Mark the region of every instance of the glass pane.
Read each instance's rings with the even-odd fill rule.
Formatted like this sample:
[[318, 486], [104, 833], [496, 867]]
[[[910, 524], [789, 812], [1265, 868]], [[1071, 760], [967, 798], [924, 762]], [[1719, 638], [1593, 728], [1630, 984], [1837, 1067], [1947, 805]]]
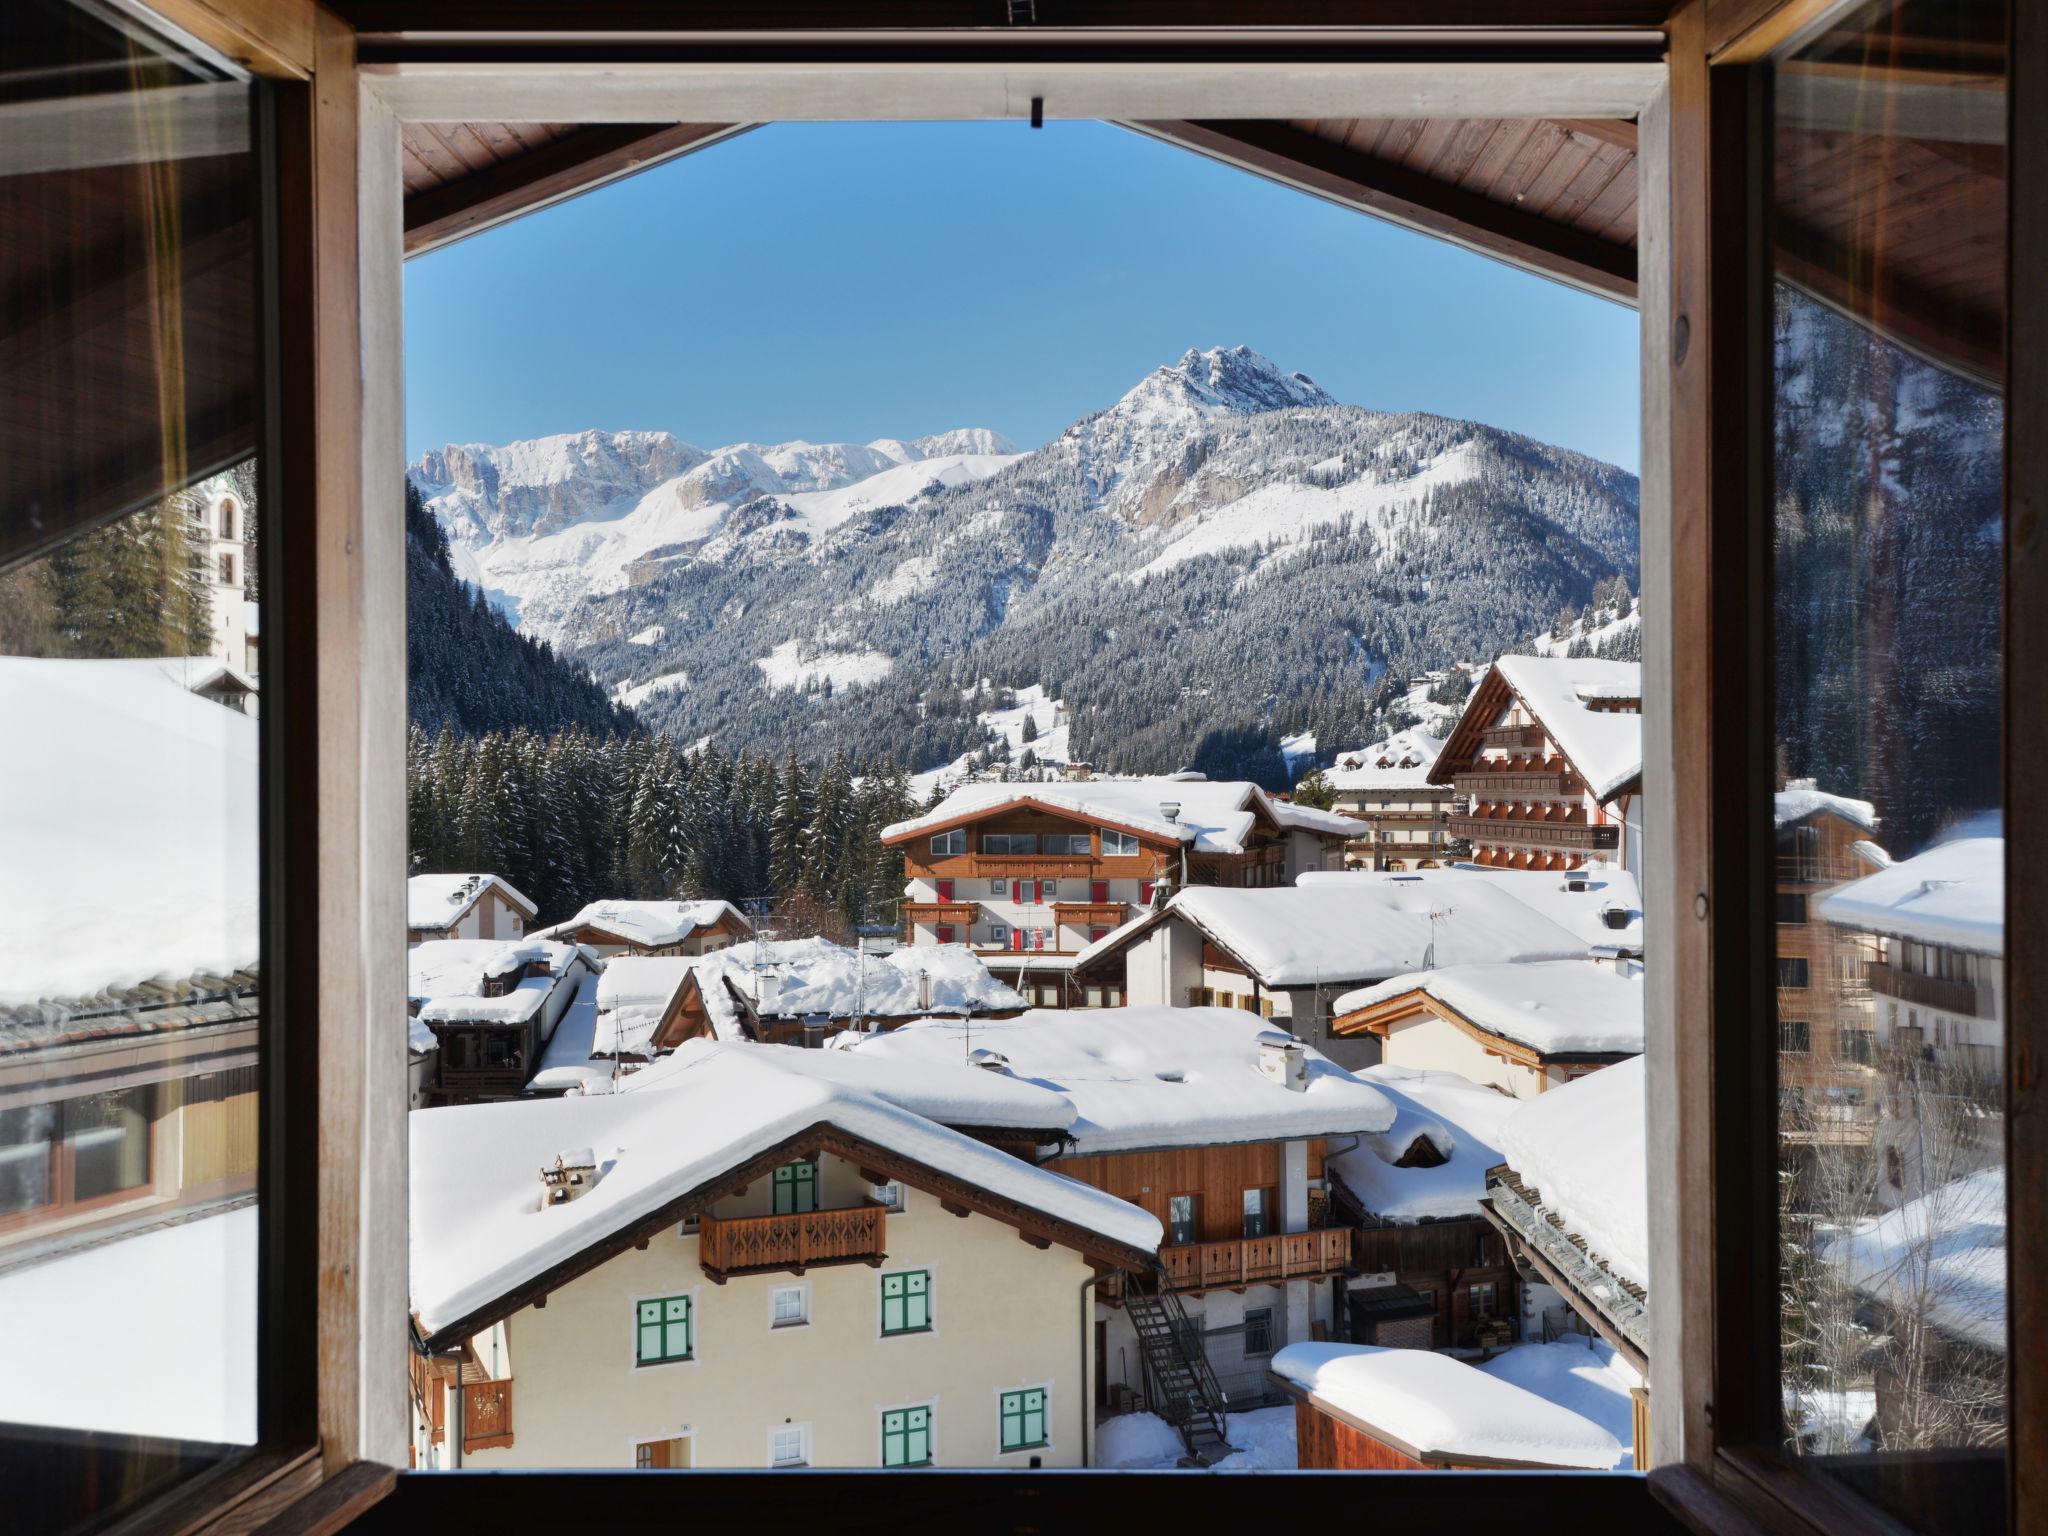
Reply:
[[19, 0], [0, 13], [0, 581], [0, 712], [9, 733], [0, 773], [0, 1405], [0, 1487], [11, 1488], [6, 1528], [40, 1534], [97, 1522], [256, 1438], [258, 1032], [261, 1009], [259, 659], [259, 205], [254, 86], [106, 7]]
[[1853, 12], [1774, 67], [1774, 479], [1778, 767], [1775, 858], [1783, 1405], [1787, 1448], [1926, 1530], [1995, 1528], [2005, 1419], [2001, 722], [2005, 13], [2000, 4], [1884, 0]]

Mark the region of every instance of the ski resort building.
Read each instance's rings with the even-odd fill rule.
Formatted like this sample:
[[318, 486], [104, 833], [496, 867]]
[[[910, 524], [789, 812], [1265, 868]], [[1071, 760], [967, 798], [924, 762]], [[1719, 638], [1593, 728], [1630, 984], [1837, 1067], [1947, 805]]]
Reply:
[[451, 939], [418, 943], [408, 955], [409, 1011], [415, 1027], [432, 1033], [436, 1049], [431, 1081], [424, 1086], [423, 1101], [430, 1104], [472, 1103], [516, 1096], [527, 1087], [592, 969], [590, 959], [575, 946], [534, 939], [510, 942]]
[[1356, 752], [1342, 754], [1323, 778], [1335, 792], [1334, 810], [1365, 824], [1360, 836], [1347, 846], [1345, 863], [1369, 870], [1398, 870], [1434, 866], [1445, 854], [1449, 837], [1449, 818], [1457, 794], [1451, 786], [1433, 783], [1429, 775], [1444, 742], [1418, 729], [1408, 729]]
[[926, 815], [884, 828], [880, 840], [903, 851], [907, 881], [902, 911], [905, 941], [914, 944], [964, 943], [986, 953], [1076, 953], [1170, 892], [1186, 886], [1269, 887], [1289, 885], [1303, 871], [1337, 867], [1357, 824], [1335, 813], [1294, 806], [1247, 782], [1209, 781], [1197, 774], [1022, 784], [963, 784]]
[[1634, 872], [1641, 866], [1642, 701], [1640, 663], [1551, 657], [1503, 656], [1484, 675], [1429, 773], [1430, 783], [1453, 788], [1466, 806], [1450, 820], [1450, 836], [1469, 845], [1471, 860], [1482, 865], [1567, 871], [1599, 857]]
[[413, 1453], [418, 1466], [639, 1468], [1082, 1466], [1094, 1425], [1094, 1281], [1153, 1266], [1162, 1228], [1146, 1211], [939, 1123], [928, 1112], [971, 1121], [1073, 1118], [1060, 1096], [961, 1066], [906, 1072], [892, 1099], [861, 1084], [886, 1077], [837, 1054], [694, 1040], [614, 1094], [428, 1111], [411, 1117]]
[[536, 905], [500, 876], [493, 874], [420, 874], [407, 880], [407, 938], [409, 946], [435, 940], [516, 940], [525, 936], [527, 926], [538, 913]]
[[589, 903], [570, 920], [536, 932], [536, 937], [584, 946], [605, 960], [616, 955], [655, 956], [700, 956], [754, 937], [753, 924], [731, 903], [720, 900], [681, 901], [608, 899]]

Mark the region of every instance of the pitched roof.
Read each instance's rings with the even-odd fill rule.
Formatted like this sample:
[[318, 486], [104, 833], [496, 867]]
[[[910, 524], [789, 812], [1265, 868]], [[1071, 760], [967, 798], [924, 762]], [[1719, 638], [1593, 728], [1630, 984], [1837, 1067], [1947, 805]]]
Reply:
[[1643, 1287], [1650, 1283], [1645, 1058], [1637, 1057], [1568, 1082], [1526, 1102], [1498, 1128], [1498, 1149], [1522, 1181], [1538, 1191], [1545, 1206], [1616, 1274]]
[[1968, 837], [1944, 843], [1828, 892], [1817, 900], [1820, 916], [1839, 926], [1989, 955], [2004, 954], [2005, 845], [2003, 837]]
[[1496, 660], [1473, 694], [1430, 774], [1432, 783], [1450, 784], [1453, 773], [1475, 755], [1482, 732], [1490, 727], [1511, 693], [1539, 723], [1581, 776], [1596, 799], [1605, 802], [1638, 782], [1643, 768], [1641, 713], [1590, 707], [1602, 701], [1641, 701], [1641, 663], [1592, 659], [1509, 655]]
[[713, 927], [729, 913], [743, 931], [751, 932], [751, 925], [732, 903], [716, 899], [694, 901], [606, 899], [586, 904], [571, 920], [540, 931], [538, 937], [552, 937], [586, 928], [596, 928], [627, 943], [649, 948], [665, 947], [685, 942], [695, 931]]
[[[1494, 886], [1581, 939], [1587, 949], [1641, 950], [1643, 933], [1640, 889], [1635, 874], [1596, 860], [1566, 872], [1506, 868], [1460, 863], [1402, 872], [1350, 871], [1306, 871], [1297, 877], [1297, 885], [1305, 887], [1345, 882], [1398, 882], [1437, 890], [1442, 904], [1455, 904], [1461, 891], [1478, 882]], [[1619, 927], [1609, 921], [1611, 914], [1621, 917]]]
[[[1389, 1130], [1367, 1134], [1358, 1145], [1330, 1157], [1327, 1168], [1366, 1212], [1385, 1221], [1404, 1222], [1457, 1218], [1478, 1214], [1487, 1170], [1503, 1161], [1495, 1145], [1500, 1125], [1519, 1108], [1520, 1101], [1450, 1071], [1423, 1070], [1378, 1063], [1356, 1073], [1395, 1106], [1396, 1118]], [[1442, 1161], [1431, 1166], [1397, 1166], [1422, 1137]]]
[[[1125, 779], [1097, 778], [1082, 781], [1035, 783], [974, 783], [958, 786], [931, 812], [884, 828], [880, 838], [887, 845], [984, 817], [1009, 807], [1027, 805], [1065, 817], [1171, 843], [1183, 843], [1200, 853], [1235, 854], [1244, 852], [1253, 829], [1263, 819], [1274, 827], [1348, 839], [1358, 835], [1357, 822], [1339, 815], [1278, 800], [1247, 781], [1210, 781], [1199, 777], [1157, 776]], [[1179, 807], [1172, 819], [1162, 809], [1169, 804]]]
[[502, 877], [494, 874], [429, 873], [411, 876], [407, 883], [407, 927], [414, 930], [437, 931], [453, 927], [487, 889], [495, 889], [510, 904], [520, 909], [529, 920], [538, 913], [537, 906]]
[[[1130, 1204], [997, 1150], [851, 1084], [780, 1065], [785, 1047], [697, 1041], [679, 1047], [659, 1081], [629, 1092], [440, 1108], [410, 1115], [410, 1294], [422, 1333], [478, 1328], [517, 1304], [521, 1289], [552, 1275], [564, 1281], [592, 1266], [637, 1231], [654, 1231], [717, 1198], [721, 1181], [818, 1133], [833, 1133], [928, 1174], [936, 1184], [1031, 1213], [1057, 1241], [1095, 1246], [1135, 1265], [1148, 1262], [1163, 1234], [1157, 1219]], [[599, 1172], [594, 1188], [567, 1204], [544, 1206], [538, 1172], [567, 1149], [592, 1149]]]
[[1604, 961], [1583, 957], [1548, 961], [1454, 965], [1402, 975], [1340, 996], [1334, 1005], [1337, 1015], [1356, 1013], [1415, 994], [1426, 995], [1480, 1030], [1531, 1050], [1544, 1059], [1639, 1053], [1644, 1049], [1644, 978], [1640, 963]]
[[1024, 1009], [1027, 999], [996, 978], [980, 957], [964, 944], [901, 946], [880, 956], [850, 949], [820, 937], [797, 940], [741, 943], [716, 952], [718, 972], [743, 1003], [764, 1018], [855, 1017], [905, 1018], [924, 1011], [1005, 1012]]
[[1841, 1269], [1851, 1286], [1878, 1299], [1924, 1310], [1925, 1321], [1953, 1337], [2002, 1350], [2007, 1342], [2007, 1213], [2005, 1168], [2000, 1164], [1944, 1184], [1880, 1216], [1862, 1222], [1827, 1247], [1823, 1257]]
[[1355, 751], [1340, 754], [1332, 768], [1324, 772], [1324, 779], [1332, 788], [1345, 792], [1425, 788], [1430, 785], [1430, 771], [1445, 744], [1441, 739], [1413, 727]]
[[1867, 831], [1875, 831], [1878, 821], [1874, 805], [1870, 802], [1819, 790], [1814, 779], [1790, 780], [1785, 789], [1776, 792], [1774, 799], [1774, 823], [1779, 829], [1822, 812], [1834, 814]]
[[[474, 1022], [516, 1024], [534, 1016], [583, 953], [575, 946], [539, 940], [456, 940], [423, 941], [408, 952], [408, 999], [419, 1005], [415, 1013], [422, 1023]], [[483, 994], [485, 981], [515, 974], [536, 961], [546, 964], [547, 974], [521, 978], [509, 991], [491, 997]]]

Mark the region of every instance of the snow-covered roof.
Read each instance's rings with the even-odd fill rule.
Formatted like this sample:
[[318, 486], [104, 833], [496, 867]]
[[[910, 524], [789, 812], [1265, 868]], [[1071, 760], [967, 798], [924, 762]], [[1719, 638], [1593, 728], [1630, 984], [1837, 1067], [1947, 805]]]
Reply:
[[612, 1058], [596, 1059], [599, 975], [587, 974], [580, 980], [577, 994], [570, 1003], [542, 1055], [540, 1066], [523, 1091], [532, 1094], [608, 1091], [616, 1075]]
[[1590, 708], [1590, 702], [1635, 699], [1641, 697], [1641, 666], [1636, 662], [1511, 655], [1497, 659], [1495, 668], [1580, 773], [1594, 797], [1604, 801], [1642, 775], [1642, 718], [1640, 713]]
[[432, 873], [412, 876], [407, 881], [407, 927], [414, 930], [437, 931], [453, 927], [487, 889], [495, 889], [506, 901], [522, 910], [529, 919], [537, 913], [537, 906], [501, 877], [489, 873], [475, 874]]
[[2004, 954], [2004, 838], [1970, 837], [1944, 843], [1832, 890], [1819, 898], [1819, 914], [1838, 926], [1990, 955]]
[[1333, 768], [1324, 772], [1326, 783], [1340, 792], [1375, 791], [1428, 788], [1430, 771], [1445, 744], [1441, 739], [1416, 728], [1408, 728], [1364, 748], [1340, 754]]
[[1334, 1009], [1339, 1016], [1416, 992], [1424, 993], [1485, 1031], [1549, 1057], [1587, 1054], [1640, 1053], [1644, 1047], [1644, 981], [1642, 964], [1632, 960], [1608, 961], [1582, 957], [1574, 959], [1447, 966], [1398, 976], [1338, 997]]
[[146, 674], [155, 673], [187, 691], [198, 693], [223, 686], [247, 692], [258, 692], [258, 685], [250, 675], [219, 658], [207, 656], [96, 659], [72, 664], [100, 668], [119, 668]]
[[1635, 1411], [1632, 1390], [1648, 1385], [1645, 1379], [1610, 1343], [1596, 1335], [1567, 1334], [1548, 1343], [1531, 1341], [1509, 1347], [1477, 1365], [1476, 1369], [1578, 1414], [1607, 1429], [1622, 1450], [1614, 1469], [1632, 1471]]
[[1616, 1273], [1642, 1287], [1649, 1285], [1648, 1190], [1644, 1058], [1638, 1057], [1577, 1078], [1522, 1104], [1498, 1129], [1498, 1147], [1505, 1161], [1586, 1246]]
[[1573, 934], [1487, 882], [1471, 882], [1450, 902], [1433, 885], [1390, 878], [1342, 878], [1326, 882], [1269, 888], [1191, 887], [1176, 893], [1161, 910], [1139, 916], [1076, 955], [1077, 970], [1122, 947], [1160, 922], [1183, 918], [1240, 961], [1263, 985], [1275, 987], [1372, 982], [1421, 968], [1433, 942], [1437, 965], [1575, 957], [1585, 954], [1586, 945]]
[[[1358, 835], [1357, 823], [1349, 818], [1275, 799], [1248, 781], [1210, 781], [1198, 776], [1172, 775], [1037, 783], [972, 783], [958, 786], [932, 812], [883, 828], [882, 841], [890, 843], [987, 813], [1003, 805], [1027, 803], [1062, 816], [1189, 845], [1196, 853], [1241, 854], [1261, 813], [1282, 828], [1350, 838]], [[1162, 807], [1179, 806], [1170, 820]]]
[[607, 960], [597, 982], [594, 1052], [609, 1055], [615, 1052], [644, 1056], [651, 1052], [653, 1035], [679, 991], [696, 968], [698, 957], [617, 955]]
[[[409, 998], [420, 1004], [416, 1016], [423, 1023], [474, 1022], [515, 1024], [534, 1016], [580, 955], [578, 946], [533, 939], [519, 940], [429, 940], [408, 951]], [[536, 961], [545, 963], [548, 974], [523, 978], [503, 995], [482, 996], [485, 979], [503, 977]]]
[[1004, 1059], [1010, 1075], [1066, 1096], [1077, 1111], [1069, 1131], [1080, 1154], [1344, 1135], [1390, 1128], [1395, 1111], [1384, 1095], [1306, 1046], [1308, 1085], [1296, 1092], [1260, 1073], [1258, 1037], [1273, 1030], [1271, 1024], [1237, 1009], [1133, 1007], [1082, 1011], [1035, 1010], [1004, 1021], [915, 1020], [889, 1032], [864, 1037], [848, 1054], [860, 1060], [949, 1065], [964, 1061], [970, 1049], [985, 1049]]
[[[1436, 889], [1441, 903], [1454, 906], [1460, 893], [1475, 881], [1492, 885], [1583, 940], [1585, 949], [1614, 948], [1637, 953], [1643, 947], [1642, 900], [1635, 874], [1596, 860], [1568, 872], [1498, 868], [1466, 863], [1402, 872], [1348, 871], [1304, 871], [1295, 882], [1304, 887], [1349, 882], [1392, 882]], [[1619, 928], [1608, 923], [1610, 913], [1622, 916]]]
[[[1395, 1107], [1396, 1117], [1391, 1129], [1366, 1135], [1357, 1146], [1329, 1158], [1329, 1167], [1369, 1214], [1398, 1223], [1478, 1215], [1487, 1169], [1503, 1161], [1495, 1145], [1499, 1126], [1522, 1102], [1452, 1072], [1413, 1069], [1380, 1063], [1361, 1069], [1356, 1075], [1379, 1091]], [[1436, 1166], [1397, 1167], [1396, 1163], [1413, 1148], [1418, 1138], [1426, 1138], [1443, 1162]]]
[[[776, 1068], [867, 1091], [890, 1103], [948, 1126], [1065, 1131], [1078, 1114], [1071, 1100], [1047, 1087], [971, 1064], [963, 1057], [952, 1062], [888, 1060], [847, 1048], [817, 1050], [791, 1045], [759, 1045], [740, 1041], [720, 1048], [744, 1051], [772, 1051]], [[692, 1069], [701, 1052], [682, 1059], [671, 1055], [623, 1079], [622, 1091], [638, 1092], [661, 1088], [674, 1075]]]
[[17, 745], [9, 758], [0, 813], [0, 1006], [82, 998], [150, 980], [232, 975], [259, 962], [257, 721], [172, 684], [157, 667], [108, 667], [94, 662], [0, 657], [0, 701]]
[[1946, 1334], [2000, 1350], [2007, 1343], [2007, 1214], [2005, 1169], [1999, 1164], [1940, 1186], [1890, 1212], [1864, 1222], [1825, 1249], [1826, 1260], [1840, 1266], [1854, 1287], [1887, 1302], [1924, 1311], [1926, 1321]]
[[697, 929], [714, 927], [727, 913], [736, 919], [742, 931], [751, 931], [751, 926], [733, 904], [718, 899], [695, 901], [605, 899], [587, 904], [570, 920], [541, 931], [541, 936], [549, 937], [591, 926], [629, 943], [649, 948], [665, 947], [685, 942]]
[[[410, 1286], [412, 1306], [428, 1336], [489, 1307], [528, 1281], [815, 1126], [828, 1126], [1126, 1249], [1155, 1252], [1163, 1232], [1157, 1219], [1133, 1205], [1022, 1160], [820, 1072], [784, 1069], [782, 1048], [688, 1041], [671, 1057], [658, 1086], [617, 1093], [448, 1107], [410, 1115]], [[544, 1207], [538, 1172], [567, 1148], [592, 1148], [599, 1172], [595, 1187], [569, 1203]]]
[[1271, 1371], [1335, 1410], [1427, 1460], [1469, 1460], [1610, 1470], [1624, 1453], [1621, 1443], [1606, 1429], [1579, 1414], [1456, 1359], [1434, 1351], [1349, 1344], [1305, 1343], [1289, 1345], [1272, 1358]]
[[1779, 829], [1823, 811], [1838, 815], [1866, 831], [1876, 831], [1878, 819], [1873, 803], [1820, 790], [1814, 779], [1789, 780], [1785, 789], [1776, 792], [1774, 799], [1774, 823]]
[[1005, 1012], [1025, 1008], [1027, 999], [996, 978], [971, 948], [963, 944], [903, 946], [880, 955], [849, 949], [819, 937], [797, 940], [742, 943], [718, 952], [728, 982], [765, 1017], [905, 1017], [928, 1011]]
[[[0, 1332], [0, 1421], [119, 1434], [253, 1446], [257, 1436], [257, 1209], [245, 1206], [156, 1227], [0, 1273], [0, 1314], [11, 1320]], [[121, 1317], [124, 1326], [107, 1328], [108, 1317]]]

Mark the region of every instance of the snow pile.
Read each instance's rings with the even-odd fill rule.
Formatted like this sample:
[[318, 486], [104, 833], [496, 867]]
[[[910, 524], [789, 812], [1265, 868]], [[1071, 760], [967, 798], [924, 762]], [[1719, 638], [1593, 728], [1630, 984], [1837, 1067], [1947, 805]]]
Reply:
[[606, 899], [587, 904], [571, 920], [537, 932], [535, 937], [551, 937], [590, 928], [616, 939], [619, 943], [649, 949], [669, 947], [686, 941], [698, 929], [712, 927], [729, 914], [744, 927], [750, 926], [736, 908], [721, 899], [691, 901]]
[[1793, 779], [1775, 795], [1774, 816], [1776, 827], [1781, 828], [1824, 811], [1840, 816], [1866, 831], [1876, 831], [1878, 820], [1873, 803], [1818, 790], [1816, 779]]
[[1235, 1452], [1206, 1470], [1192, 1464], [1181, 1467], [1188, 1454], [1179, 1433], [1156, 1415], [1148, 1412], [1123, 1414], [1103, 1421], [1097, 1431], [1094, 1465], [1106, 1470], [1175, 1470], [1256, 1471], [1296, 1469], [1298, 1463], [1293, 1406], [1287, 1405], [1226, 1415], [1226, 1437]]
[[1855, 1288], [1924, 1318], [1933, 1327], [1953, 1337], [2002, 1352], [2007, 1342], [2007, 1214], [2005, 1169], [1998, 1165], [1952, 1181], [1852, 1230], [1825, 1251], [1826, 1260], [1841, 1267]]
[[1034, 1010], [1003, 1021], [915, 1020], [889, 1032], [863, 1037], [848, 1055], [886, 1063], [959, 1064], [974, 1050], [991, 1051], [1011, 1076], [1066, 1096], [1077, 1112], [1069, 1131], [1079, 1155], [1166, 1147], [1237, 1143], [1385, 1131], [1393, 1125], [1395, 1109], [1379, 1091], [1307, 1047], [1308, 1087], [1297, 1093], [1258, 1071], [1258, 1038], [1272, 1026], [1237, 1009], [1141, 1007], [1080, 1011]]
[[89, 1246], [0, 1274], [0, 1314], [11, 1320], [0, 1332], [0, 1422], [224, 1444], [254, 1444], [256, 1439], [257, 1210], [253, 1204]]
[[651, 1054], [653, 1035], [698, 963], [691, 957], [621, 955], [610, 958], [597, 982], [591, 1054], [607, 1056], [618, 1054], [645, 1057]]
[[1641, 700], [1641, 663], [1509, 655], [1493, 663], [1505, 681], [1581, 775], [1596, 800], [1605, 801], [1642, 775], [1642, 720], [1641, 713], [1589, 708], [1597, 700]]
[[[958, 786], [930, 813], [883, 828], [882, 841], [894, 843], [1013, 805], [1033, 805], [1059, 816], [1185, 845], [1198, 852], [1232, 854], [1245, 852], [1246, 840], [1261, 818], [1270, 826], [1319, 832], [1348, 839], [1357, 835], [1357, 823], [1343, 816], [1277, 801], [1248, 781], [1210, 781], [1198, 775], [1168, 775], [1049, 783], [975, 783]], [[1177, 807], [1170, 818], [1165, 807]]]
[[1429, 773], [1444, 745], [1442, 739], [1412, 727], [1374, 744], [1339, 756], [1334, 767], [1325, 773], [1326, 782], [1341, 793], [1380, 792], [1429, 788]]
[[1385, 878], [1343, 878], [1292, 887], [1260, 888], [1191, 887], [1173, 895], [1161, 912], [1140, 917], [1082, 951], [1075, 962], [1081, 968], [1157, 923], [1179, 917], [1195, 925], [1268, 988], [1376, 981], [1424, 967], [1432, 947], [1437, 966], [1583, 956], [1585, 946], [1570, 933], [1492, 886], [1476, 883], [1447, 904], [1431, 886]]
[[184, 690], [156, 667], [108, 667], [93, 662], [0, 657], [0, 692], [13, 740], [0, 806], [0, 1006], [85, 997], [157, 978], [180, 980], [200, 974], [226, 976], [257, 963], [262, 949], [258, 917], [258, 728], [255, 719]]
[[[1357, 1075], [1380, 1092], [1393, 1106], [1397, 1115], [1390, 1129], [1365, 1135], [1358, 1146], [1329, 1158], [1329, 1169], [1370, 1214], [1386, 1221], [1405, 1222], [1466, 1217], [1477, 1214], [1487, 1169], [1504, 1161], [1496, 1146], [1500, 1125], [1519, 1108], [1519, 1101], [1451, 1072], [1418, 1070], [1380, 1063], [1363, 1069]], [[1395, 1166], [1424, 1137], [1441, 1163], [1436, 1166]]]
[[1618, 1275], [1646, 1288], [1650, 1279], [1644, 1058], [1638, 1057], [1578, 1078], [1524, 1103], [1498, 1128], [1498, 1146], [1505, 1160], [1565, 1226]]
[[537, 912], [537, 906], [501, 877], [494, 874], [432, 873], [411, 876], [407, 882], [407, 927], [412, 930], [443, 931], [453, 926], [486, 890], [495, 890], [504, 900], [520, 910], [529, 921]]
[[1451, 966], [1406, 974], [1340, 996], [1334, 1007], [1339, 1016], [1414, 992], [1425, 993], [1479, 1028], [1549, 1057], [1585, 1054], [1640, 1053], [1643, 1049], [1644, 974], [1639, 962], [1577, 959]]
[[[777, 1065], [795, 1051], [691, 1040], [676, 1051], [658, 1089], [450, 1107], [410, 1115], [410, 1301], [428, 1335], [484, 1308], [539, 1274], [817, 1126], [827, 1125], [930, 1169], [1132, 1250], [1133, 1263], [1156, 1250], [1163, 1233], [1158, 1220], [1124, 1201], [1021, 1160], [852, 1086]], [[566, 1147], [593, 1147], [599, 1172], [594, 1188], [566, 1205], [544, 1206], [537, 1172]]]
[[[1392, 882], [1434, 892], [1440, 909], [1455, 909], [1462, 893], [1477, 883], [1490, 884], [1582, 940], [1585, 949], [1609, 948], [1640, 952], [1643, 940], [1641, 897], [1635, 874], [1595, 860], [1568, 873], [1491, 867], [1462, 863], [1404, 872], [1345, 871], [1304, 871], [1295, 882], [1304, 887], [1349, 882]], [[1619, 927], [1609, 921], [1610, 914], [1621, 918]]]
[[1591, 1335], [1546, 1343], [1536, 1342], [1512, 1346], [1476, 1369], [1576, 1414], [1607, 1431], [1622, 1449], [1614, 1470], [1634, 1470], [1634, 1410], [1630, 1389], [1644, 1385], [1642, 1377], [1605, 1341]]
[[1842, 927], [1991, 955], [2004, 953], [2004, 841], [2002, 837], [1968, 837], [1942, 844], [1838, 888], [1819, 898], [1819, 915]]
[[1155, 1414], [1144, 1412], [1122, 1414], [1102, 1421], [1097, 1430], [1094, 1464], [1103, 1469], [1156, 1469], [1173, 1467], [1186, 1453], [1184, 1442], [1176, 1430]]
[[1307, 1343], [1287, 1346], [1272, 1358], [1271, 1370], [1342, 1414], [1371, 1427], [1377, 1436], [1426, 1460], [1510, 1462], [1524, 1465], [1605, 1470], [1615, 1467], [1624, 1450], [1614, 1434], [1580, 1414], [1451, 1357], [1430, 1351], [1357, 1345]]
[[902, 946], [881, 956], [853, 950], [817, 937], [800, 940], [745, 943], [717, 952], [725, 978], [763, 1017], [900, 1018], [926, 1012], [1004, 1012], [1024, 1009], [1027, 999], [994, 977], [973, 950], [964, 944]]
[[892, 657], [877, 651], [835, 651], [814, 648], [794, 639], [776, 645], [768, 656], [756, 659], [755, 665], [762, 672], [766, 686], [773, 690], [787, 689], [822, 680], [836, 689], [879, 683], [889, 675], [894, 665]]
[[250, 675], [213, 656], [169, 656], [164, 657], [98, 659], [70, 662], [65, 665], [136, 671], [146, 675], [155, 674], [190, 692], [201, 693], [224, 682], [233, 688], [257, 693], [259, 685]]

